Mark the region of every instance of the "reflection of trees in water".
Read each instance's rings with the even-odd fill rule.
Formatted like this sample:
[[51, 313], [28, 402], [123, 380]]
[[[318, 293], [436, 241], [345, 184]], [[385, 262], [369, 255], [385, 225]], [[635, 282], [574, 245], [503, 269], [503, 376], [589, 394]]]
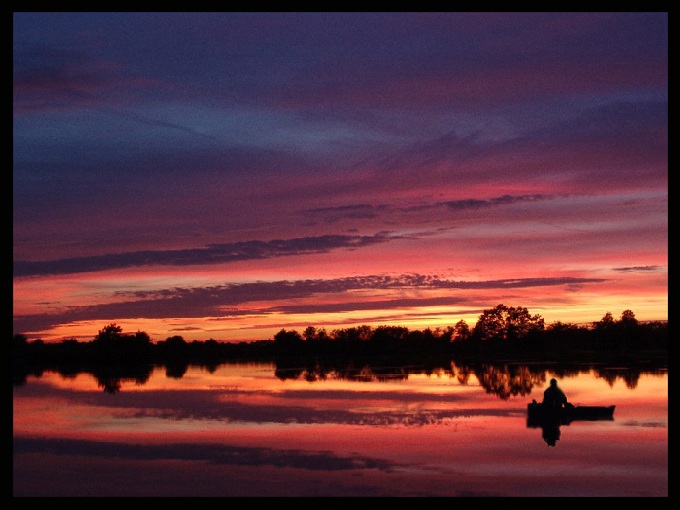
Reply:
[[476, 375], [470, 366], [464, 365], [459, 367], [458, 368], [454, 362], [451, 362], [451, 371], [455, 376], [458, 382], [462, 385], [468, 385], [470, 377]]
[[538, 385], [543, 386], [546, 378], [545, 372], [536, 373], [532, 373], [527, 366], [513, 365], [507, 365], [499, 366], [486, 364], [482, 366], [477, 375], [480, 385], [489, 393], [497, 395], [501, 399], [505, 400], [512, 396], [524, 396], [530, 394], [534, 386]]
[[635, 370], [631, 370], [627, 368], [618, 368], [620, 369], [602, 370], [595, 370], [594, 372], [597, 377], [604, 379], [608, 382], [609, 386], [612, 387], [617, 379], [622, 379], [628, 388], [635, 389], [639, 383], [640, 372]]
[[535, 387], [544, 388], [549, 374], [554, 374], [561, 378], [575, 377], [580, 374], [592, 372], [596, 377], [605, 379], [610, 385], [619, 379], [623, 380], [627, 387], [633, 390], [636, 386], [642, 371], [634, 369], [601, 369], [593, 370], [591, 366], [558, 367], [553, 364], [496, 364], [492, 363], [474, 364], [458, 364], [450, 362], [437, 368], [417, 366], [372, 366], [368, 363], [361, 365], [350, 364], [341, 366], [318, 363], [303, 367], [299, 366], [295, 367], [289, 366], [290, 360], [277, 362], [275, 376], [282, 380], [302, 379], [311, 382], [333, 379], [366, 382], [384, 382], [396, 380], [406, 380], [411, 375], [435, 375], [439, 377], [448, 377], [455, 380], [462, 385], [468, 385], [472, 377], [476, 378], [480, 385], [487, 393], [495, 395], [504, 400], [512, 397], [529, 395]]
[[98, 386], [108, 393], [116, 393], [120, 391], [124, 382], [130, 382], [140, 386], [148, 382], [153, 367], [150, 365], [143, 364], [135, 367], [97, 367], [91, 374], [96, 378]]
[[[609, 364], [610, 368], [602, 362], [535, 362], [531, 363], [480, 361], [476, 357], [459, 360], [447, 355], [414, 352], [392, 354], [388, 356], [362, 352], [355, 354], [339, 350], [327, 356], [313, 356], [308, 353], [243, 360], [250, 363], [275, 361], [275, 377], [281, 380], [301, 378], [309, 382], [339, 379], [369, 383], [406, 380], [410, 375], [427, 375], [453, 379], [462, 385], [468, 385], [474, 376], [486, 392], [504, 399], [529, 394], [535, 386], [545, 386], [546, 373], [550, 372], [559, 378], [571, 377], [591, 372], [611, 385], [621, 379], [629, 389], [636, 389], [641, 373], [667, 373], [667, 360]], [[26, 383], [27, 376], [39, 377], [46, 371], [56, 372], [67, 378], [83, 373], [92, 373], [101, 388], [110, 393], [121, 391], [122, 383], [129, 382], [139, 385], [147, 383], [153, 367], [165, 367], [166, 378], [182, 379], [190, 367], [196, 367], [213, 374], [219, 366], [240, 362], [214, 353], [215, 345], [206, 342], [200, 346], [202, 350], [191, 356], [184, 356], [177, 352], [159, 359], [142, 353], [134, 346], [129, 350], [123, 349], [112, 354], [108, 349], [99, 350], [90, 345], [57, 345], [49, 347], [44, 345], [25, 345], [13, 357], [13, 386], [20, 386]]]
[[507, 365], [489, 364], [481, 364], [470, 366], [462, 366], [458, 369], [457, 378], [462, 384], [467, 384], [470, 375], [475, 375], [483, 388], [489, 393], [494, 394], [503, 399], [507, 399], [511, 396], [524, 396], [530, 394], [534, 387], [544, 387], [549, 373], [561, 378], [576, 377], [581, 374], [592, 372], [595, 377], [603, 379], [611, 386], [618, 380], [622, 380], [629, 389], [636, 389], [641, 373], [665, 373], [666, 369], [661, 367], [641, 369], [629, 368], [601, 368], [595, 369], [587, 365], [576, 365], [567, 367], [551, 364], [534, 364], [530, 365], [514, 364]]
[[380, 366], [372, 367], [368, 364], [349, 364], [345, 366], [331, 366], [326, 364], [316, 363], [312, 366], [302, 367], [288, 367], [286, 362], [281, 362], [276, 365], [275, 376], [281, 380], [288, 380], [303, 379], [309, 382], [322, 381], [329, 379], [334, 379], [365, 382], [383, 382], [407, 379], [409, 374], [406, 367], [382, 367]]
[[184, 361], [173, 361], [166, 364], [166, 376], [169, 378], [181, 379], [185, 375], [187, 371], [189, 366], [188, 362]]
[[97, 378], [98, 387], [103, 388], [105, 392], [111, 394], [116, 393], [121, 390], [122, 384], [121, 378], [110, 376], [108, 377], [103, 377]]

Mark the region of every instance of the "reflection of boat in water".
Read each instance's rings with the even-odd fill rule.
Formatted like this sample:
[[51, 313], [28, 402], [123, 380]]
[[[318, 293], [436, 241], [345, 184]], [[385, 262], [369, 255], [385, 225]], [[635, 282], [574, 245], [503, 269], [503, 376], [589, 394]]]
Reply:
[[557, 408], [539, 403], [535, 399], [528, 404], [527, 413], [527, 427], [534, 428], [541, 428], [543, 438], [549, 446], [555, 446], [560, 437], [560, 426], [565, 425], [569, 425], [571, 422], [580, 420], [585, 421], [613, 421], [614, 405], [608, 406], [576, 406], [569, 404], [561, 408]]
[[557, 409], [547, 406], [535, 400], [528, 404], [527, 427], [542, 427], [547, 423], [555, 423], [559, 425], [567, 425], [574, 421], [613, 421], [613, 414], [615, 409], [615, 405], [607, 406], [574, 406], [570, 404], [565, 407]]

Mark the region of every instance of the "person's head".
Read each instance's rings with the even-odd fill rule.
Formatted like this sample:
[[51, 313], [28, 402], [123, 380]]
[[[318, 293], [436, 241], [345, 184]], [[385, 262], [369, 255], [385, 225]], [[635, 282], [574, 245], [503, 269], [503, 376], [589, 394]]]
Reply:
[[557, 384], [557, 380], [554, 378], [553, 377], [550, 381], [550, 386], [556, 386]]

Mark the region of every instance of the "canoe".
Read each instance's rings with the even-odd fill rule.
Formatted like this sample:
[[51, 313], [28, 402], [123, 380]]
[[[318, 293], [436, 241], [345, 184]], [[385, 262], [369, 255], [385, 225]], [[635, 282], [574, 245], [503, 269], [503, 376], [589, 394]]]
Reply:
[[538, 427], [550, 422], [565, 425], [577, 420], [588, 421], [612, 421], [615, 408], [615, 405], [607, 406], [568, 406], [564, 408], [555, 410], [540, 403], [535, 401], [528, 404], [527, 422], [528, 426]]

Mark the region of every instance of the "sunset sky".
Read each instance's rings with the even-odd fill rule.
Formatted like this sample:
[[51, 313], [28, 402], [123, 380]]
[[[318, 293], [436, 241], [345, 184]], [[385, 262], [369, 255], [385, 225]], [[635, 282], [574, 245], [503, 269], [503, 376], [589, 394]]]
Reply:
[[668, 319], [668, 13], [13, 13], [13, 330], [35, 340], [90, 339], [112, 321], [128, 332], [146, 331], [155, 342], [171, 336], [229, 341], [269, 339], [280, 329], [324, 328], [328, 331], [359, 325], [399, 325], [414, 329], [445, 327], [464, 319], [472, 327], [482, 312], [499, 304], [524, 307], [550, 322], [589, 323], [631, 309], [639, 321]]

